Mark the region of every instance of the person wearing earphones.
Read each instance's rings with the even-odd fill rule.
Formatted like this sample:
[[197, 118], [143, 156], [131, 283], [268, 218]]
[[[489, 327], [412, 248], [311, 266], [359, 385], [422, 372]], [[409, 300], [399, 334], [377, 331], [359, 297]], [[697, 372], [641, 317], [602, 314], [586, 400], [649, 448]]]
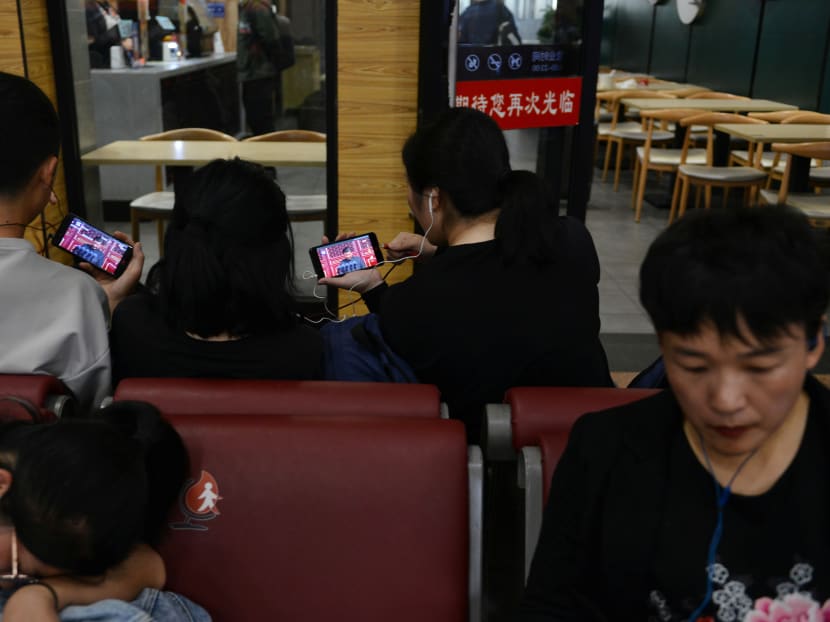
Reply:
[[683, 217], [652, 243], [640, 270], [640, 298], [655, 327], [664, 359], [669, 388], [655, 396], [608, 411], [584, 415], [575, 425], [551, 481], [549, 498], [518, 621], [527, 622], [614, 620], [718, 621], [827, 620], [830, 613], [830, 392], [810, 374], [825, 352], [823, 326], [829, 295], [827, 267], [805, 216], [781, 205], [749, 208], [701, 210]]
[[599, 263], [591, 237], [582, 223], [568, 217], [561, 218], [542, 180], [532, 172], [511, 170], [506, 142], [498, 125], [488, 115], [466, 107], [446, 110], [434, 122], [419, 129], [405, 143], [402, 154], [408, 182], [408, 207], [426, 235], [400, 234], [386, 245], [389, 261], [415, 257], [425, 265], [405, 282], [387, 287], [378, 270], [363, 270], [320, 282], [360, 292], [371, 311], [378, 313], [381, 332], [388, 346], [409, 364], [420, 381], [438, 385], [451, 416], [465, 422], [469, 438], [478, 443], [484, 403], [501, 402], [508, 387], [524, 385], [612, 386], [605, 353], [599, 339], [598, 283]]
[[[140, 277], [144, 258], [140, 244], [136, 244], [132, 260], [118, 280], [97, 273], [94, 280], [89, 275], [39, 256], [23, 235], [47, 203], [58, 202], [52, 187], [57, 169], [60, 137], [58, 119], [52, 104], [39, 88], [24, 78], [0, 72], [0, 135], [5, 146], [0, 155], [0, 326], [0, 373], [38, 373], [56, 375], [74, 393], [82, 409], [96, 405], [110, 392], [110, 358], [107, 329], [111, 311], [132, 289]], [[125, 235], [116, 233], [117, 238], [132, 244]]]

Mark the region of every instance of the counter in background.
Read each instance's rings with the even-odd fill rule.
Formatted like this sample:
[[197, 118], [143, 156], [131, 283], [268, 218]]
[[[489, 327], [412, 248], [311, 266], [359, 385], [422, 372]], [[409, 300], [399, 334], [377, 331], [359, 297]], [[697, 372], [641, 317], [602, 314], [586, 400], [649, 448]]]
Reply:
[[[94, 117], [97, 144], [102, 145], [118, 140], [137, 139], [145, 135], [182, 127], [206, 127], [234, 135], [240, 130], [240, 112], [235, 53], [225, 53], [174, 62], [151, 62], [140, 68], [91, 70]], [[107, 166], [100, 170], [102, 200], [106, 201], [130, 201], [140, 195], [154, 190], [154, 172], [152, 167], [124, 166], [115, 167]]]

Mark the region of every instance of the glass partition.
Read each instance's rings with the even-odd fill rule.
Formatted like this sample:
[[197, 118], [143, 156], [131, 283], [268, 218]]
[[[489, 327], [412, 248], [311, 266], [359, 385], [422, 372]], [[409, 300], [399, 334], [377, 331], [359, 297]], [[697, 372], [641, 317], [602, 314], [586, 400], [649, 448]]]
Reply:
[[[281, 130], [307, 130], [324, 143], [315, 149], [323, 156], [298, 164], [293, 157], [275, 157], [276, 150], [290, 154], [285, 147], [264, 147], [268, 164], [288, 198], [295, 238], [297, 285], [309, 297], [315, 281], [300, 278], [310, 267], [307, 248], [319, 243], [328, 212], [326, 163], [327, 109], [326, 99], [327, 3], [322, 0], [87, 0], [65, 5], [77, 121], [80, 156], [117, 141], [128, 141], [183, 128], [205, 128], [222, 132], [239, 141]], [[129, 145], [122, 160], [83, 166], [82, 208], [90, 219], [110, 229], [130, 230], [130, 203], [137, 198], [157, 191], [174, 192], [172, 166], [159, 176], [153, 163], [129, 164]], [[161, 253], [155, 221], [141, 221], [138, 231], [151, 267]], [[308, 138], [291, 134], [290, 142]]]

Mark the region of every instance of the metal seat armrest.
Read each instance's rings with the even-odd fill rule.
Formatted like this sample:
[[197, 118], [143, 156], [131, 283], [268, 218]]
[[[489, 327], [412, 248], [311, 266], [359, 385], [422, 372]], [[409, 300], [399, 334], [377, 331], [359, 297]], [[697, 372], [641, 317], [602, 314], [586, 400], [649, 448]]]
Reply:
[[507, 404], [485, 404], [485, 424], [482, 428], [484, 450], [488, 460], [493, 461], [510, 461], [515, 460], [516, 454], [512, 442], [511, 407]]
[[525, 583], [529, 574], [531, 564], [541, 528], [543, 509], [543, 489], [542, 456], [540, 447], [523, 447], [520, 455], [517, 475], [519, 488], [524, 490], [524, 557]]

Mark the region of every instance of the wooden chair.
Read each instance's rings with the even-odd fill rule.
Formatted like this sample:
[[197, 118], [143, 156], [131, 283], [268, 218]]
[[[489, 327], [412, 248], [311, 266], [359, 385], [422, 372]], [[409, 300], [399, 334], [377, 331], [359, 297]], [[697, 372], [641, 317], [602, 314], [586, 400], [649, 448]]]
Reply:
[[[325, 221], [327, 206], [327, 194], [295, 195], [286, 194], [286, 206], [289, 218], [293, 222]], [[298, 130], [282, 130], [246, 138], [242, 142], [312, 142], [325, 143], [327, 138], [325, 133], [308, 130], [296, 129]]]
[[[159, 255], [163, 256], [164, 232], [164, 224], [172, 212], [175, 200], [175, 192], [164, 190], [165, 184], [163, 166], [159, 165], [155, 167], [155, 191], [141, 196], [133, 200], [130, 204], [131, 234], [134, 241], [140, 241], [140, 228], [139, 224], [142, 219], [156, 220], [159, 250]], [[182, 128], [145, 136], [140, 140], [153, 141], [173, 141], [178, 140], [201, 141], [217, 141], [236, 142], [234, 137], [219, 131], [205, 128]]]
[[750, 97], [736, 95], [731, 93], [712, 91], [705, 91], [692, 94], [687, 96], [686, 99], [713, 99], [746, 100], [750, 100]]
[[[751, 163], [749, 151], [744, 149], [730, 150], [728, 165], [749, 166], [755, 165], [768, 172], [778, 163], [778, 154], [768, 150], [762, 150], [760, 154], [760, 161], [756, 152], [755, 157], [755, 161]], [[764, 112], [750, 112], [747, 116], [773, 123], [780, 123], [791, 117], [802, 113], [804, 111], [796, 110], [788, 110], [784, 111]], [[769, 187], [769, 180], [766, 186]]]
[[615, 116], [618, 109], [614, 103], [628, 91], [612, 90], [597, 93], [596, 99], [595, 118], [598, 123], [596, 142], [596, 150], [598, 151], [603, 147], [603, 143], [607, 143], [608, 137], [611, 131], [615, 129], [630, 129], [635, 130], [640, 127], [640, 123], [629, 121], [624, 121], [620, 122]]
[[691, 96], [698, 94], [711, 92], [711, 90], [706, 87], [691, 86], [689, 87], [683, 87], [675, 89], [669, 89], [663, 90], [660, 92], [680, 98], [688, 98]]
[[310, 130], [297, 129], [293, 130], [280, 130], [268, 133], [245, 138], [242, 142], [326, 142], [326, 134]]
[[[750, 194], [753, 189], [758, 188], [766, 181], [766, 173], [758, 168], [747, 166], [716, 166], [714, 160], [714, 125], [720, 123], [732, 123], [765, 124], [765, 121], [736, 114], [709, 112], [685, 118], [680, 121], [681, 126], [704, 125], [708, 127], [707, 146], [707, 165], [682, 164], [678, 168], [677, 184], [680, 184], [680, 201], [673, 201], [669, 217], [669, 224], [677, 217], [681, 217], [684, 213], [687, 205], [689, 188], [695, 186], [704, 190], [706, 208], [711, 207], [711, 195], [713, 187], [728, 189], [734, 187], [743, 187], [746, 193], [745, 198], [748, 205], [752, 198]], [[689, 148], [690, 140], [686, 139], [684, 150]], [[755, 146], [750, 144], [749, 151], [754, 154]]]
[[[633, 146], [644, 144], [647, 134], [641, 122], [637, 128], [629, 127], [619, 128], [615, 124], [608, 133], [602, 179], [606, 179], [610, 162], [612, 145], [616, 145], [616, 152], [614, 186], [614, 191], [618, 191], [622, 158], [625, 146]], [[657, 91], [641, 90], [632, 90], [630, 91], [623, 91], [612, 101], [612, 112], [615, 120], [619, 118], [619, 112], [622, 98], [677, 99], [674, 97]], [[652, 142], [657, 143], [665, 143], [674, 139], [674, 132], [666, 130], [659, 130], [652, 133]]]
[[830, 196], [808, 192], [790, 192], [792, 171], [795, 157], [823, 160], [830, 159], [830, 142], [812, 142], [789, 144], [775, 143], [771, 146], [774, 152], [788, 154], [783, 177], [778, 191], [761, 190], [761, 202], [771, 204], [785, 204], [800, 210], [807, 216], [813, 226], [825, 228], [830, 227]]
[[[644, 145], [636, 147], [636, 155], [634, 173], [632, 185], [632, 206], [635, 211], [635, 221], [640, 222], [646, 184], [649, 170], [663, 172], [674, 173], [681, 164], [707, 164], [707, 153], [705, 149], [662, 148], [653, 149], [653, 138], [656, 123], [677, 123], [684, 118], [699, 115], [701, 111], [692, 109], [668, 109], [666, 110], [644, 111], [640, 114], [647, 126], [647, 135]], [[675, 185], [671, 204], [675, 203], [678, 185]]]
[[[780, 121], [781, 124], [805, 124], [826, 125], [830, 124], [830, 114], [819, 113], [817, 112], [799, 110], [801, 111], [791, 111], [790, 115]], [[768, 169], [768, 180], [765, 188], [769, 190], [772, 186], [772, 182], [781, 182], [784, 175], [785, 165], [780, 159], [780, 153], [768, 152], [773, 156], [773, 160]], [[826, 185], [826, 171], [815, 171], [822, 166], [822, 162], [817, 159], [811, 161], [811, 177], [820, 185]]]

